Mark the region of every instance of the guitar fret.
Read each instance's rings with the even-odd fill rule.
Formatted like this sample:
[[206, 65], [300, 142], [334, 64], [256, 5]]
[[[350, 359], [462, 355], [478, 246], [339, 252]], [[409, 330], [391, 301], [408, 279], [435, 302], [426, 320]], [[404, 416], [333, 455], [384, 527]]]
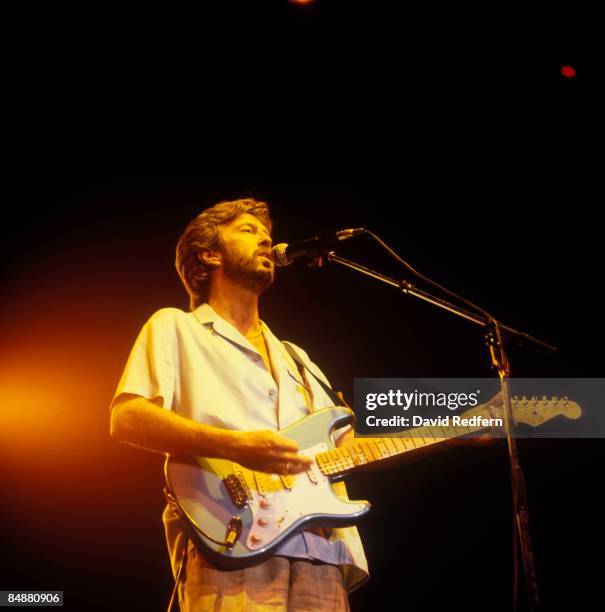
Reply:
[[375, 448], [376, 448], [379, 454], [379, 459], [384, 459], [382, 458], [388, 457], [388, 451], [383, 440], [384, 439], [378, 439], [374, 441]]
[[376, 443], [372, 441], [367, 443], [367, 447], [370, 451], [371, 452], [373, 461], [379, 460], [381, 459], [381, 455], [377, 447]]
[[356, 465], [360, 465], [364, 464], [368, 462], [367, 458], [365, 454], [358, 444], [354, 444], [348, 447], [349, 452], [354, 452], [357, 459]]
[[[416, 439], [412, 437], [411, 437], [407, 439], [407, 442], [410, 443], [412, 448], [410, 450], [417, 448]], [[404, 443], [405, 445], [405, 442]], [[406, 449], [407, 451], [407, 448]]]
[[423, 433], [423, 428], [419, 428], [415, 429], [409, 430], [411, 432], [415, 432], [415, 434], [412, 439], [414, 440], [414, 442], [418, 441], [420, 447], [421, 446], [426, 446], [428, 443]]
[[439, 439], [441, 442], [443, 438], [447, 438], [447, 434], [445, 432], [445, 428], [441, 426], [439, 426], [438, 429], [441, 435]]
[[334, 451], [331, 450], [326, 452], [329, 458], [330, 463], [329, 465], [330, 473], [334, 473], [338, 471], [338, 458], [334, 456]]
[[384, 458], [389, 456], [389, 454], [388, 449], [387, 449], [385, 444], [382, 439], [379, 439], [376, 443], [376, 447], [377, 447], [380, 454], [380, 458]]
[[343, 463], [345, 469], [349, 469], [355, 466], [349, 454], [346, 449], [347, 448], [340, 448], [339, 451], [341, 455]]
[[323, 452], [318, 455], [319, 458], [321, 455], [321, 462], [323, 465], [323, 471], [328, 474], [332, 474], [335, 470], [335, 466], [333, 465], [333, 461], [329, 453], [330, 452]]
[[343, 467], [343, 461], [342, 454], [339, 449], [334, 449], [333, 453], [335, 453], [337, 457], [336, 464], [338, 471], [341, 471]]
[[355, 464], [351, 455], [349, 451], [346, 447], [342, 447], [341, 450], [344, 456], [345, 465], [347, 469], [352, 469], [350, 468], [355, 467]]
[[349, 446], [345, 447], [346, 454], [347, 452], [349, 462], [351, 463], [351, 467], [356, 467], [358, 464], [358, 458], [352, 446]]
[[394, 440], [389, 437], [385, 439], [385, 445], [388, 449], [389, 444], [392, 448], [392, 449], [393, 450], [389, 449], [389, 455], [392, 456], [397, 455], [399, 452], [393, 441]]
[[432, 437], [431, 444], [434, 444], [440, 441], [443, 437], [443, 432], [441, 427], [439, 426], [431, 426], [430, 429], [430, 433]]
[[366, 448], [367, 444], [360, 443], [359, 445], [366, 458], [366, 462], [369, 463], [373, 461], [374, 461], [374, 459], [370, 450], [370, 454]]
[[435, 426], [431, 428], [432, 433], [434, 434], [434, 438], [436, 442], [440, 441], [443, 437], [443, 432], [442, 427], [438, 426]]
[[433, 435], [434, 439], [433, 443], [437, 443], [443, 440], [444, 436], [443, 429], [441, 426], [435, 426], [431, 428], [431, 432]]
[[403, 447], [404, 452], [408, 450], [408, 443], [410, 447], [410, 449], [415, 447], [413, 441], [407, 439], [402, 437], [396, 438]]
[[412, 450], [416, 448], [416, 444], [413, 438], [402, 438], [402, 443], [404, 444], [406, 451]]
[[355, 445], [350, 445], [346, 447], [346, 449], [350, 456], [355, 466], [359, 465], [359, 457]]
[[444, 428], [443, 428], [446, 439], [447, 438], [457, 437], [457, 433], [454, 426], [449, 426]]
[[434, 436], [432, 435], [431, 430], [427, 427], [422, 427], [424, 428], [419, 428], [420, 434], [423, 444], [423, 446], [427, 446], [431, 444], [434, 440]]
[[[397, 437], [393, 437], [392, 440], [393, 444], [395, 447], [398, 453], [402, 453], [401, 452], [406, 450], [405, 446], [402, 442], [401, 438]], [[403, 449], [401, 448], [403, 445]]]
[[344, 454], [342, 450], [341, 449], [337, 449], [336, 451], [339, 458], [338, 461], [338, 466], [340, 470], [347, 467], [346, 463], [346, 459]]

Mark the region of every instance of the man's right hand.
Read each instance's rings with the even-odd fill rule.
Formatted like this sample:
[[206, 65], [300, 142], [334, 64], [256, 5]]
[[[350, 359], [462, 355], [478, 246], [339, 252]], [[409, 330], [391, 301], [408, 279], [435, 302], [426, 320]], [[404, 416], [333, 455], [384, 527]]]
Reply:
[[229, 431], [232, 459], [244, 467], [251, 469], [268, 473], [285, 474], [296, 474], [306, 471], [314, 461], [298, 453], [298, 444], [270, 430], [247, 432]]

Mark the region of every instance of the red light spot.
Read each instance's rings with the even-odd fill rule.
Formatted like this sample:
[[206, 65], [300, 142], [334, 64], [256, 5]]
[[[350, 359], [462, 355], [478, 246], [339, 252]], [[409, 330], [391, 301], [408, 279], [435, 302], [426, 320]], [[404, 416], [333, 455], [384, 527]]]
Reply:
[[564, 65], [566, 66], [562, 66], [561, 71], [562, 76], [566, 78], [572, 78], [576, 76], [576, 72], [575, 68], [569, 65]]

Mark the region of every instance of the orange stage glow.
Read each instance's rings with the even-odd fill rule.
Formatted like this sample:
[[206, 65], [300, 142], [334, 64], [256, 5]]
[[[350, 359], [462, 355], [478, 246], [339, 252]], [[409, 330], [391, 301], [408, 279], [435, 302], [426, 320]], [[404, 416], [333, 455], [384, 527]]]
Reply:
[[[148, 315], [147, 278], [117, 280], [113, 271], [118, 262], [109, 262], [107, 257], [94, 263], [84, 247], [77, 246], [32, 264], [5, 283], [6, 294], [0, 326], [3, 347], [0, 356], [0, 478], [10, 494], [10, 503], [4, 505], [5, 520], [11, 525], [20, 546], [38, 551], [40, 540], [52, 540], [56, 556], [68, 542], [71, 547], [85, 546], [86, 539], [73, 529], [82, 516], [96, 516], [105, 521], [118, 521], [118, 495], [126, 507], [135, 505], [141, 488], [134, 489], [131, 484], [137, 472], [154, 468], [150, 475], [139, 478], [159, 489], [162, 455], [136, 452], [112, 440], [109, 435], [109, 405], [138, 328]], [[133, 302], [132, 291], [141, 293], [142, 310], [133, 317], [125, 316]], [[113, 554], [108, 545], [93, 538], [96, 547], [105, 547], [108, 558]], [[70, 562], [67, 553], [64, 560], [68, 567]], [[102, 252], [90, 245], [91, 252]]]

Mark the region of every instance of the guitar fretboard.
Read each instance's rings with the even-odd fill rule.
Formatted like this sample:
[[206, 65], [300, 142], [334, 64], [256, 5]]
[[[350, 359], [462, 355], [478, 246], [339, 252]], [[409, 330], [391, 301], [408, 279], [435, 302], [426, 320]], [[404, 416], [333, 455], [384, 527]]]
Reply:
[[349, 445], [320, 453], [316, 454], [316, 462], [324, 475], [334, 475], [342, 473], [363, 465], [382, 460], [421, 448], [440, 443], [449, 439], [475, 433], [486, 428], [480, 427], [451, 426], [447, 427], [432, 426], [430, 427], [420, 427], [407, 430], [405, 437], [394, 437], [360, 439]]
[[[408, 429], [405, 436], [398, 436], [379, 438], [361, 438], [346, 446], [319, 453], [315, 457], [317, 465], [323, 474], [334, 476], [373, 462], [382, 460], [421, 448], [441, 443], [447, 440], [479, 432], [487, 429], [486, 425], [468, 426], [459, 425], [453, 426], [435, 425]], [[578, 419], [582, 411], [578, 404], [570, 401], [566, 396], [549, 398], [545, 396], [540, 399], [534, 396], [529, 399], [524, 396], [520, 399], [514, 396], [511, 401], [512, 415], [515, 422], [521, 422], [534, 427], [560, 414], [564, 414], [568, 418]], [[462, 417], [476, 416], [485, 419], [502, 415], [499, 407], [488, 404], [482, 404], [463, 413]]]

